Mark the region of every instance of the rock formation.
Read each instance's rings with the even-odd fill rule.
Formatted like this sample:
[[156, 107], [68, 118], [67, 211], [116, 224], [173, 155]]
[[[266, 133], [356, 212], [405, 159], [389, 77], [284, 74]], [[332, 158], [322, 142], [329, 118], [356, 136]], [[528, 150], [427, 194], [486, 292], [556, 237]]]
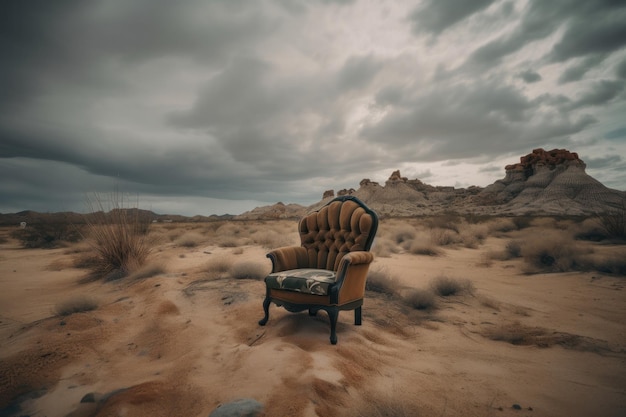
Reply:
[[498, 212], [504, 214], [553, 214], [586, 215], [607, 211], [614, 207], [618, 207], [626, 196], [625, 192], [607, 188], [585, 172], [586, 165], [576, 153], [561, 149], [547, 151], [536, 149], [531, 153], [520, 158], [520, 163], [505, 166], [505, 178], [490, 185], [479, 193], [472, 203], [481, 206], [495, 206]]
[[[466, 188], [443, 187], [426, 184], [418, 179], [410, 179], [402, 176], [399, 170], [394, 170], [383, 186], [366, 178], [361, 181], [357, 190], [351, 189], [338, 190], [337, 195], [354, 195], [366, 203], [380, 215], [388, 217], [401, 216], [432, 215], [451, 211], [462, 213], [497, 215], [591, 215], [621, 207], [626, 199], [626, 192], [607, 188], [585, 172], [586, 166], [577, 153], [562, 149], [545, 150], [536, 148], [529, 154], [521, 157], [520, 162], [505, 166], [505, 177], [484, 188], [473, 186]], [[274, 206], [267, 206], [265, 210], [257, 209], [245, 214], [248, 218], [253, 212], [256, 218], [288, 218], [286, 210], [280, 211]], [[319, 207], [333, 198], [336, 192], [329, 190], [324, 192], [322, 200], [306, 208], [295, 205], [289, 214], [294, 216]]]

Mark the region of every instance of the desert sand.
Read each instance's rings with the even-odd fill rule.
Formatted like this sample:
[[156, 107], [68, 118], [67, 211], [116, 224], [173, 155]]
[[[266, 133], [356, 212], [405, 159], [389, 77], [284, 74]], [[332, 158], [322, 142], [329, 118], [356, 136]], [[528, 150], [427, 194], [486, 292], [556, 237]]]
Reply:
[[[234, 279], [220, 262], [232, 265], [252, 263], [269, 272], [271, 265], [265, 256], [269, 246], [241, 238], [238, 244], [225, 244], [213, 235], [202, 234], [202, 225], [160, 224], [153, 227], [154, 241], [148, 264], [155, 272], [110, 281], [85, 279], [88, 271], [76, 267], [76, 259], [88, 250], [83, 242], [52, 249], [24, 249], [11, 237], [0, 244], [0, 416], [208, 416], [218, 405], [242, 398], [253, 398], [264, 404], [266, 416], [312, 417], [317, 416], [626, 416], [626, 293], [624, 276], [584, 271], [526, 273], [523, 259], [495, 260], [488, 255], [502, 249], [510, 235], [490, 235], [475, 247], [443, 246], [438, 256], [417, 255], [403, 249], [376, 257], [371, 268], [388, 273], [401, 293], [414, 288], [427, 288], [435, 277], [443, 275], [470, 281], [474, 291], [436, 299], [436, 309], [415, 310], [391, 295], [368, 290], [363, 309], [363, 326], [354, 326], [351, 311], [339, 314], [338, 345], [330, 345], [327, 315], [309, 317], [306, 312], [294, 314], [272, 305], [268, 325], [259, 326], [265, 287], [261, 279]], [[98, 308], [62, 316], [57, 313], [60, 302], [82, 299], [95, 300]], [[284, 238], [297, 243], [296, 221], [282, 221], [279, 228]], [[623, 245], [591, 244], [596, 252], [626, 253]], [[274, 222], [233, 227], [274, 229]], [[197, 242], [184, 244], [180, 237], [193, 232]], [[389, 221], [382, 221], [378, 232], [384, 234]]]

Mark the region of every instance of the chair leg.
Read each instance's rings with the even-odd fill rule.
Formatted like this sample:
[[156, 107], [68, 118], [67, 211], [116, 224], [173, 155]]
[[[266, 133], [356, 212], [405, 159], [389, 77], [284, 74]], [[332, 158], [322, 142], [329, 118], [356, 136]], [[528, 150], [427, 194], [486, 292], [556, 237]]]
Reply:
[[362, 323], [362, 307], [360, 306], [354, 310], [355, 318], [355, 325], [361, 325]]
[[328, 314], [330, 321], [331, 330], [330, 339], [331, 344], [335, 345], [337, 342], [336, 328], [338, 317], [339, 312], [338, 308], [334, 307], [331, 307], [326, 310]]
[[264, 326], [267, 322], [269, 318], [269, 307], [271, 302], [271, 298], [266, 296], [263, 303], [264, 315], [265, 313], [264, 318], [260, 319], [258, 323], [259, 325]]

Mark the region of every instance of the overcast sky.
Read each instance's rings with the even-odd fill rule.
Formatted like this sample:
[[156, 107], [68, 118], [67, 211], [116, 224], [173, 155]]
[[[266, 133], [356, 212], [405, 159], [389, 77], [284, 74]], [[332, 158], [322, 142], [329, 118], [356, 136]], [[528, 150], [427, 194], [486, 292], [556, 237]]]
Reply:
[[120, 190], [139, 202], [139, 207], [163, 214], [235, 214], [278, 201], [308, 205], [319, 201], [325, 189], [358, 188], [363, 177], [383, 183], [394, 170], [432, 185], [485, 186], [505, 177], [504, 167], [536, 148], [563, 148], [577, 152], [587, 165], [587, 173], [611, 188], [626, 189], [626, 2], [605, 0], [428, 0], [424, 1], [348, 0], [100, 0], [13, 1], [2, 2], [0, 17], [0, 212], [37, 211], [86, 211], [86, 197]]

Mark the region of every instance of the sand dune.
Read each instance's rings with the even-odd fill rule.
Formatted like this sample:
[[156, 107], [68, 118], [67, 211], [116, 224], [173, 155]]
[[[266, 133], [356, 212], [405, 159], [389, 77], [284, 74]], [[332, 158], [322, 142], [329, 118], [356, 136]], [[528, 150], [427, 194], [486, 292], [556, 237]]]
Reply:
[[[491, 236], [476, 248], [441, 248], [442, 256], [423, 256], [402, 252], [376, 258], [373, 268], [383, 268], [397, 279], [398, 289], [427, 288], [432, 279], [440, 274], [470, 280], [475, 291], [437, 299], [437, 309], [414, 310], [391, 296], [368, 291], [362, 326], [353, 326], [351, 312], [340, 313], [337, 346], [329, 344], [328, 320], [323, 312], [313, 318], [304, 313], [294, 315], [272, 305], [269, 324], [262, 328], [256, 323], [262, 316], [263, 282], [210, 272], [207, 264], [226, 258], [232, 263], [257, 262], [270, 269], [265, 248], [248, 242], [236, 247], [222, 247], [209, 239], [190, 248], [165, 240], [155, 245], [149, 262], [163, 266], [160, 273], [146, 278], [85, 282], [85, 270], [72, 267], [77, 254], [70, 249], [20, 249], [17, 242], [9, 239], [0, 249], [0, 415], [61, 416], [207, 416], [216, 406], [241, 398], [254, 398], [264, 404], [266, 416], [592, 416], [623, 416], [626, 412], [626, 297], [624, 277], [588, 272], [523, 274], [522, 259], [486, 262], [486, 254], [503, 246], [503, 238]], [[60, 302], [83, 298], [97, 301], [97, 309], [61, 316], [55, 312]], [[623, 251], [623, 247], [599, 246], [594, 250]]]

